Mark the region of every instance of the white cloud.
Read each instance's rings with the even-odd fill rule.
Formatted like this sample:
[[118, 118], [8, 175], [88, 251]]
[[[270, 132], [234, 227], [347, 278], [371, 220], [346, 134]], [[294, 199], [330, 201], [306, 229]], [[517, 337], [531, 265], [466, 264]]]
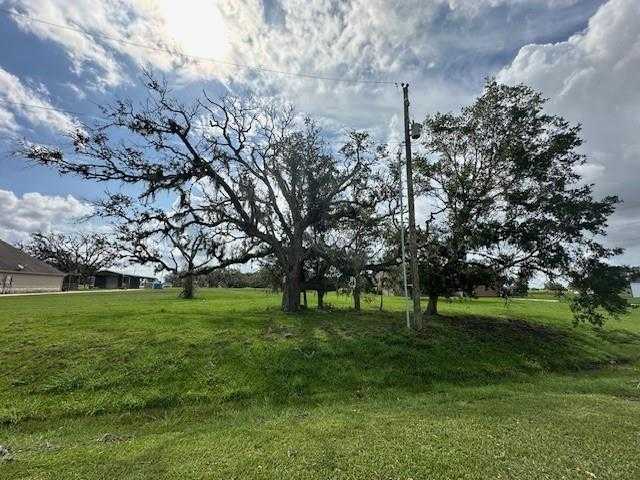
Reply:
[[[480, 87], [482, 77], [494, 71], [484, 63], [484, 57], [498, 57], [529, 41], [541, 32], [552, 34], [581, 19], [558, 21], [560, 9], [576, 4], [577, 0], [386, 0], [212, 0], [77, 0], [70, 6], [68, 0], [5, 0], [4, 5], [26, 15], [106, 37], [92, 37], [15, 16], [14, 20], [21, 29], [58, 44], [66, 51], [76, 72], [90, 84], [72, 83], [86, 91], [93, 86], [104, 91], [129, 82], [134, 85], [139, 72], [126, 63], [147, 67], [168, 75], [171, 85], [218, 81], [237, 94], [251, 93], [257, 96], [280, 96], [293, 101], [298, 109], [338, 128], [367, 128], [379, 139], [387, 138], [389, 120], [402, 111], [402, 92], [392, 85], [337, 83], [236, 67], [232, 64], [259, 66], [272, 70], [351, 79], [374, 79], [411, 82], [412, 114], [418, 120], [428, 112], [455, 109], [471, 100]], [[137, 47], [131, 43], [170, 49], [199, 57], [214, 58], [226, 63], [196, 61]], [[536, 29], [517, 20], [530, 15], [530, 7], [535, 9]]]
[[74, 94], [77, 99], [84, 100], [87, 96], [87, 95], [84, 90], [79, 87], [79, 86], [71, 82], [68, 82], [63, 85], [66, 87]]
[[516, 5], [520, 4], [539, 5], [553, 7], [564, 7], [576, 4], [579, 0], [443, 0], [439, 3], [447, 3], [452, 10], [456, 10], [465, 15], [478, 15], [483, 9], [490, 8], [495, 8], [506, 5]]
[[4, 241], [13, 242], [25, 240], [29, 233], [41, 231], [69, 231], [77, 228], [76, 221], [92, 212], [92, 207], [70, 195], [64, 196], [49, 196], [34, 192], [18, 196], [14, 192], [0, 189], [0, 236]]
[[[102, 224], [78, 222], [84, 217], [94, 212], [92, 206], [79, 200], [71, 195], [63, 196], [48, 196], [36, 192], [26, 193], [20, 197], [13, 192], [0, 189], [0, 239], [12, 244], [27, 241], [30, 233], [39, 232], [72, 233], [82, 230], [86, 231], [99, 232], [109, 235], [112, 227]], [[113, 268], [121, 272], [139, 275], [157, 276], [152, 265], [141, 265], [120, 261], [115, 264]]]
[[[187, 3], [173, 0], [86, 0], [70, 3], [66, 0], [7, 0], [3, 4], [19, 14], [12, 17], [20, 28], [41, 38], [55, 42], [65, 49], [77, 74], [89, 73], [95, 88], [103, 90], [131, 81], [122, 57], [132, 60], [136, 65], [155, 68], [165, 72], [177, 70], [186, 78], [200, 78], [217, 74], [230, 68], [205, 62], [202, 66], [155, 49], [164, 49], [196, 56], [224, 59], [228, 45], [225, 27], [215, 1], [211, 0], [191, 0]], [[30, 20], [26, 16], [39, 19], [50, 24]], [[152, 48], [141, 48], [135, 44], [147, 46]], [[76, 30], [88, 32], [90, 36]]]
[[533, 44], [522, 48], [512, 63], [499, 74], [498, 79], [509, 83], [524, 82], [542, 90], [551, 99], [547, 109], [561, 114], [570, 120], [583, 123], [584, 150], [588, 154], [590, 163], [585, 172], [590, 180], [596, 182], [599, 194], [618, 194], [623, 201], [612, 221], [609, 237], [611, 243], [630, 248], [623, 260], [640, 264], [640, 166], [640, 92], [638, 85], [640, 74], [640, 2], [636, 0], [610, 0], [591, 18], [587, 29], [564, 42], [542, 45]]
[[[456, 25], [456, 21], [471, 21], [485, 14], [489, 16], [499, 7], [516, 9], [524, 5], [537, 6], [543, 13], [542, 21], [548, 29], [544, 9], [565, 7], [575, 4], [577, 0], [412, 0], [400, 2], [392, 0], [275, 0], [268, 2], [257, 0], [85, 0], [73, 2], [72, 7], [67, 0], [7, 0], [3, 3], [18, 12], [70, 28], [65, 30], [17, 16], [13, 19], [23, 30], [57, 43], [65, 49], [76, 71], [92, 74], [94, 85], [104, 90], [131, 81], [132, 71], [122, 64], [123, 59], [179, 77], [186, 81], [217, 79], [231, 88], [247, 86], [258, 94], [281, 93], [308, 103], [311, 110], [320, 106], [330, 115], [340, 115], [364, 104], [371, 109], [395, 109], [397, 94], [372, 85], [335, 84], [274, 74], [265, 74], [227, 64], [180, 59], [165, 53], [139, 48], [134, 43], [169, 49], [195, 56], [295, 73], [316, 73], [324, 76], [354, 78], [380, 78], [396, 81], [423, 82], [424, 72], [448, 61], [451, 53], [461, 49], [478, 54], [496, 54], [530, 30], [514, 22], [497, 26], [480, 19], [473, 30]], [[438, 97], [449, 97], [452, 81], [428, 83]], [[125, 41], [119, 42], [103, 37], [91, 38], [72, 30], [77, 28], [96, 34]], [[443, 21], [451, 27], [449, 32], [442, 29]], [[448, 107], [458, 104], [449, 100]]]
[[[56, 28], [42, 23], [32, 22], [23, 17], [13, 16], [14, 20], [23, 30], [34, 34], [42, 39], [51, 40], [65, 47], [75, 71], [79, 72], [89, 63], [92, 68], [98, 67], [100, 71], [95, 75], [100, 85], [115, 85], [123, 81], [123, 73], [115, 58], [102, 44], [87, 36], [68, 29]], [[122, 14], [118, 15], [113, 11], [113, 22], [109, 22], [106, 9], [100, 5], [101, 1], [84, 1], [74, 2], [72, 6], [63, 0], [8, 0], [3, 6], [15, 7], [14, 11], [32, 16], [73, 29], [78, 27], [85, 28], [92, 32], [101, 32], [105, 34], [115, 33], [116, 19], [122, 18]], [[119, 1], [122, 12], [124, 6]]]
[[[0, 133], [16, 134], [22, 128], [18, 117], [23, 117], [33, 125], [44, 126], [54, 131], [63, 132], [71, 129], [77, 124], [71, 116], [61, 112], [47, 109], [48, 108], [56, 108], [47, 100], [48, 91], [40, 86], [37, 91], [30, 88], [22, 83], [19, 78], [0, 67]], [[45, 108], [34, 108], [26, 105], [36, 105]]]

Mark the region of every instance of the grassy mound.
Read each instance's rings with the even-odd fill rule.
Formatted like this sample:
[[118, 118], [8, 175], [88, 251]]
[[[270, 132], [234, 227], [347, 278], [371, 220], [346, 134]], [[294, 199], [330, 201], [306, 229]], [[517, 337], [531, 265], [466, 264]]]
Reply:
[[[255, 290], [206, 290], [194, 301], [178, 300], [172, 291], [156, 291], [0, 298], [0, 359], [0, 444], [11, 447], [16, 461], [0, 463], [0, 469], [16, 477], [39, 474], [39, 478], [66, 478], [81, 471], [79, 478], [147, 478], [343, 478], [590, 478], [589, 473], [611, 478], [632, 478], [640, 472], [634, 459], [640, 415], [637, 365], [640, 357], [639, 311], [602, 329], [572, 326], [567, 306], [557, 302], [518, 300], [508, 304], [496, 299], [442, 303], [442, 315], [418, 336], [404, 329], [401, 299], [385, 299], [385, 312], [378, 312], [373, 301], [362, 314], [347, 310], [348, 298], [330, 297], [337, 310], [329, 312], [308, 311], [294, 317], [278, 311], [279, 297]], [[597, 452], [608, 451], [616, 460], [600, 461]], [[104, 466], [104, 453], [109, 451], [110, 467]]]

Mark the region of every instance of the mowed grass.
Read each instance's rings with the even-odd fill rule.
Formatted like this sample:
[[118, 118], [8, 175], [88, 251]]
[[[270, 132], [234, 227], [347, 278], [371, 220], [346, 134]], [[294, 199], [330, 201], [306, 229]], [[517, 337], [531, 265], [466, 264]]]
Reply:
[[0, 461], [0, 478], [77, 479], [252, 479], [594, 479], [640, 479], [640, 309], [602, 329], [572, 325], [568, 306], [558, 302], [486, 299], [440, 303], [442, 315], [418, 336], [404, 329], [403, 301], [385, 296], [385, 311], [377, 312], [377, 298], [360, 313], [350, 312], [348, 298], [330, 296], [335, 311], [285, 315], [278, 310], [279, 297], [260, 290], [200, 290], [198, 300], [177, 300], [175, 290], [0, 298], [0, 444], [9, 448], [14, 461]]

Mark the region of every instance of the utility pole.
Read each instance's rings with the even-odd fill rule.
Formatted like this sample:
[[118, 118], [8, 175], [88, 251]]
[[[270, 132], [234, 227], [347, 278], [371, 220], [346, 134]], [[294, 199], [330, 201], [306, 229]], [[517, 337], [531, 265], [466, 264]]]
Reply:
[[402, 85], [404, 101], [404, 116], [405, 138], [406, 160], [407, 190], [409, 222], [409, 241], [410, 259], [412, 278], [412, 290], [414, 313], [413, 325], [418, 331], [423, 328], [421, 307], [420, 302], [420, 288], [417, 253], [417, 240], [415, 218], [414, 191], [413, 184], [411, 141], [409, 110], [408, 84], [404, 83]]
[[400, 216], [400, 234], [401, 244], [402, 266], [406, 317], [406, 325], [408, 329], [411, 329], [411, 324], [409, 308], [409, 299], [407, 281], [406, 256], [405, 249], [405, 237], [404, 233], [405, 229], [404, 218], [404, 200], [403, 202], [404, 192], [402, 174], [402, 169], [401, 150], [399, 147], [398, 152], [399, 190]]

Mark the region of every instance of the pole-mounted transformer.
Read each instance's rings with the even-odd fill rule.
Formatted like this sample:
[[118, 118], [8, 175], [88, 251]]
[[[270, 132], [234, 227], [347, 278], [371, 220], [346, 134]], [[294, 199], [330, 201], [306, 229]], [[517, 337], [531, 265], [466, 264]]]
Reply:
[[413, 140], [417, 140], [421, 137], [423, 124], [413, 121], [412, 120], [410, 132], [411, 130], [411, 137]]

